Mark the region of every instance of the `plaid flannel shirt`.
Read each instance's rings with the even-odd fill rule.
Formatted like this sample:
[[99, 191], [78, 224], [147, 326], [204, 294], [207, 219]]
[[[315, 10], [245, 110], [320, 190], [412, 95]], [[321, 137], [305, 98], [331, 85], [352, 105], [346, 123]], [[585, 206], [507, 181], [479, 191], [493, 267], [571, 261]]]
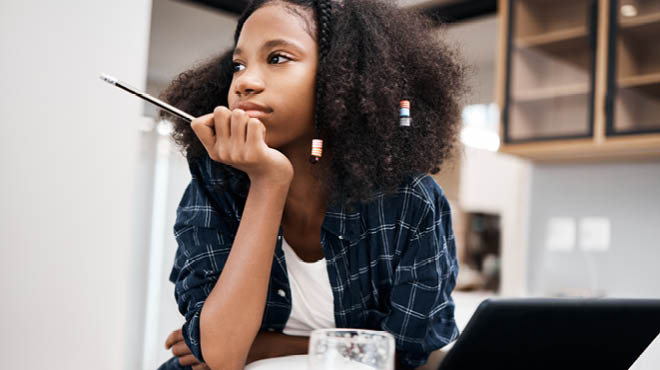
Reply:
[[[440, 186], [426, 173], [406, 179], [394, 194], [381, 194], [349, 213], [342, 208], [328, 207], [321, 231], [321, 242], [334, 298], [335, 323], [338, 328], [362, 328], [388, 331], [395, 337], [397, 355], [404, 366], [416, 367], [428, 362], [429, 353], [456, 339], [459, 333], [454, 320], [454, 303], [451, 296], [458, 272], [455, 243], [452, 228], [449, 204]], [[207, 155], [189, 164], [192, 178], [178, 206], [174, 232], [178, 245], [169, 280], [175, 284], [175, 297], [180, 312], [185, 318], [182, 332], [184, 340], [197, 359], [203, 361], [200, 342], [200, 314], [204, 303], [219, 277], [228, 258], [241, 217], [249, 187], [249, 181], [239, 181], [237, 176], [222, 175], [217, 166]], [[274, 255], [265, 308], [260, 330], [283, 331], [291, 311], [291, 296], [284, 253], [281, 247], [282, 231], [280, 227]], [[227, 184], [227, 191], [219, 192], [212, 187], [218, 184]]]

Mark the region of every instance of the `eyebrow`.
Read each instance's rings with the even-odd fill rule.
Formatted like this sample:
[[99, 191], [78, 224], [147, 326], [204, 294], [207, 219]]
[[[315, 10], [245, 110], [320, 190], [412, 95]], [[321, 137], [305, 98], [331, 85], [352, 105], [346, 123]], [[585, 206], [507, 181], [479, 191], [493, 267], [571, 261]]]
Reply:
[[[266, 42], [262, 45], [261, 49], [268, 49], [279, 46], [286, 46], [291, 47], [297, 49], [303, 49], [294, 43], [283, 39], [273, 39], [275, 40], [270, 40]], [[234, 49], [233, 55], [238, 55], [242, 53], [242, 49], [238, 47]]]

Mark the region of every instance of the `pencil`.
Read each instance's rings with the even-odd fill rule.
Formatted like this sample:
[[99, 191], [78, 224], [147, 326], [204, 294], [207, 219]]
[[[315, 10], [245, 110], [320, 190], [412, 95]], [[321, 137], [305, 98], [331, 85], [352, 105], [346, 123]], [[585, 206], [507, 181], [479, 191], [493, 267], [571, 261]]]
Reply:
[[133, 87], [109, 75], [101, 74], [100, 77], [102, 80], [118, 87], [139, 97], [177, 116], [178, 117], [190, 122], [195, 119], [195, 117], [176, 108], [148, 94], [141, 92]]

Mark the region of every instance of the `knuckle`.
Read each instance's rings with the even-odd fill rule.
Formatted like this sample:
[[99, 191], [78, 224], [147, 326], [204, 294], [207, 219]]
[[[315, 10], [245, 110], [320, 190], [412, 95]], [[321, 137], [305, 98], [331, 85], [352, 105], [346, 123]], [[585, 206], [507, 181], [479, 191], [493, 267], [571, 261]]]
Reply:
[[246, 112], [241, 109], [235, 109], [232, 113], [232, 119], [235, 120], [239, 122], [243, 121], [245, 116], [246, 116]]
[[224, 146], [218, 150], [218, 153], [219, 159], [225, 159], [229, 158], [229, 150]]

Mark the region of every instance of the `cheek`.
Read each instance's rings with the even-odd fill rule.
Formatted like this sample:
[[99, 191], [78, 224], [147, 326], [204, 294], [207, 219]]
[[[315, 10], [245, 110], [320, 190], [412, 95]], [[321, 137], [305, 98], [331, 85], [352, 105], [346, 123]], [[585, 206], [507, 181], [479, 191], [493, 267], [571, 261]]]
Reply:
[[315, 82], [315, 76], [305, 69], [301, 69], [296, 71], [292, 71], [284, 76], [279, 77], [271, 82], [274, 88], [273, 93], [277, 96], [278, 104], [282, 112], [285, 112], [289, 119], [295, 117], [296, 121], [303, 120], [309, 120], [311, 114], [313, 117], [316, 91]]
[[228, 106], [231, 106], [234, 101], [235, 100], [237, 99], [236, 95], [231, 92], [234, 91], [233, 82], [233, 80], [229, 87], [227, 94], [227, 98]]
[[295, 103], [294, 105], [298, 106], [300, 112], [314, 112], [314, 106], [316, 98], [316, 80], [315, 76], [304, 75], [299, 78], [288, 88], [292, 95], [292, 99]]

